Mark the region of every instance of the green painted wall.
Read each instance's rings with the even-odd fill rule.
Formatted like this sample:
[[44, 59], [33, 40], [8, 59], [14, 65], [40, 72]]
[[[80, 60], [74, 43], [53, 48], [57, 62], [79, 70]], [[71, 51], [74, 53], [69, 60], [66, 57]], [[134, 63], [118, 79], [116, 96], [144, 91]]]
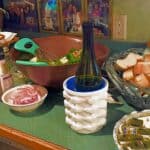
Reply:
[[127, 40], [130, 41], [150, 41], [150, 0], [113, 0], [112, 11], [113, 14], [126, 14], [127, 16]]

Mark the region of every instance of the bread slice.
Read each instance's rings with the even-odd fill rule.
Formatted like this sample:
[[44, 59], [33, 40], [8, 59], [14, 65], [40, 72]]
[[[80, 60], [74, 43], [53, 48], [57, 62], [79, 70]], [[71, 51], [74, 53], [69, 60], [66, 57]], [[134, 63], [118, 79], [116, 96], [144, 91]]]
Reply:
[[118, 59], [116, 62], [117, 66], [122, 70], [125, 70], [131, 67], [135, 66], [138, 60], [142, 60], [143, 58], [144, 57], [138, 54], [134, 53], [131, 53], [133, 52], [129, 53], [124, 59]]
[[137, 60], [138, 61], [139, 61], [143, 60], [143, 56], [135, 53], [133, 53], [135, 56]]
[[148, 77], [149, 83], [150, 81], [150, 74], [146, 74], [147, 79]]
[[134, 75], [138, 75], [142, 73], [143, 73], [143, 63], [144, 62], [140, 61], [139, 62], [138, 61], [134, 67], [133, 66], [133, 71]]
[[146, 62], [150, 62], [150, 54], [145, 54], [144, 57], [144, 61]]
[[123, 73], [123, 79], [128, 81], [129, 80], [133, 79], [134, 78], [133, 69], [132, 68], [125, 70]]
[[134, 80], [135, 81], [135, 85], [136, 85], [141, 88], [146, 88], [150, 87], [150, 83], [148, 79], [144, 74], [139, 74], [141, 75], [137, 75]]
[[143, 62], [143, 69], [142, 69], [144, 74], [150, 74], [150, 62]]
[[118, 59], [116, 62], [116, 67], [120, 69], [118, 70], [126, 70], [128, 67], [126, 61], [123, 59]]

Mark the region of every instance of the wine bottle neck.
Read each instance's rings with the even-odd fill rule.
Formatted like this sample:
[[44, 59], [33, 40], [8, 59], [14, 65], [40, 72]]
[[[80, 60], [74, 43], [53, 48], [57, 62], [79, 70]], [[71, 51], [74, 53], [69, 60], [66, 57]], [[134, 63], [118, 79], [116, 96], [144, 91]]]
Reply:
[[94, 56], [95, 58], [94, 47], [94, 38], [93, 29], [91, 25], [90, 27], [88, 26], [84, 28], [83, 29], [83, 53], [89, 53], [90, 55], [89, 56], [93, 58]]
[[94, 42], [93, 27], [92, 23], [88, 22], [84, 22], [83, 25], [83, 50], [81, 59], [80, 64], [76, 73], [76, 89], [79, 91], [91, 91], [99, 89], [101, 80], [101, 76], [98, 65], [97, 64], [95, 56], [94, 47]]

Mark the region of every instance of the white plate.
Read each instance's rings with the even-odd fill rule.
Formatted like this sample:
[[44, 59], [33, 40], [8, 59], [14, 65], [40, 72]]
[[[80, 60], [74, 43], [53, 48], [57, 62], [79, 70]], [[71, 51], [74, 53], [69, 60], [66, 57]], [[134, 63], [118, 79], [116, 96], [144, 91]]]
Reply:
[[145, 123], [145, 121], [143, 121], [144, 125], [145, 125], [147, 126], [145, 127], [150, 128], [150, 110], [144, 110], [140, 112], [135, 111], [131, 113], [128, 115], [123, 116], [119, 121], [115, 124], [113, 132], [113, 136], [115, 143], [117, 146], [119, 150], [123, 150], [122, 146], [120, 145], [117, 138], [117, 134], [120, 127], [122, 125], [128, 120], [132, 118], [137, 118], [144, 117], [149, 118], [149, 121]]

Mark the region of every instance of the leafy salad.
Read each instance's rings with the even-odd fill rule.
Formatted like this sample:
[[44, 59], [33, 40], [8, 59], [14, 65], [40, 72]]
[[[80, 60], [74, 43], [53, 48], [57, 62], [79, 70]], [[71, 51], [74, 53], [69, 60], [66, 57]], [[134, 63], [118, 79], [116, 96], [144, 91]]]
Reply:
[[82, 49], [76, 49], [74, 48], [70, 49], [70, 50], [67, 54], [62, 57], [52, 60], [49, 59], [49, 60], [44, 59], [46, 60], [41, 59], [43, 60], [38, 59], [38, 57], [36, 56], [30, 59], [30, 61], [34, 62], [45, 61], [51, 66], [59, 66], [69, 64], [74, 64], [79, 62], [80, 61]]

